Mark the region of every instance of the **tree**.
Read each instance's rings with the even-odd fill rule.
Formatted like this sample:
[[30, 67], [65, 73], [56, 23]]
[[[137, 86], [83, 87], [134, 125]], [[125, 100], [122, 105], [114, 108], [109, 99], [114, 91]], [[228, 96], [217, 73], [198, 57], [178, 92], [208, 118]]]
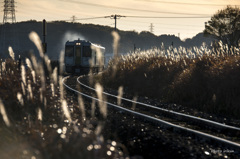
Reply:
[[210, 36], [209, 35], [218, 40], [221, 40], [223, 43], [228, 45], [229, 46], [238, 46], [238, 44], [240, 41], [240, 9], [236, 7], [227, 6], [225, 9], [219, 11], [211, 17], [211, 20], [205, 23], [205, 26], [204, 35]]

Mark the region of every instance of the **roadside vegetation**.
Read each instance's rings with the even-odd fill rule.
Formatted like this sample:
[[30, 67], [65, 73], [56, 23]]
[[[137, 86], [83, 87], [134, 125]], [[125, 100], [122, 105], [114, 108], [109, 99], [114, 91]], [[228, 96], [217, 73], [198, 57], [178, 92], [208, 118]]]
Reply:
[[109, 67], [102, 76], [102, 82], [104, 86], [117, 89], [121, 86], [124, 86], [124, 91], [130, 93], [134, 96], [145, 96], [157, 99], [164, 103], [177, 103], [188, 107], [197, 109], [202, 111], [239, 119], [240, 115], [240, 109], [239, 105], [240, 101], [240, 55], [239, 57], [240, 52], [238, 48], [234, 47], [229, 48], [228, 45], [225, 45], [220, 41], [210, 48], [203, 46], [199, 48], [182, 48], [184, 47], [174, 48], [170, 47], [166, 50], [163, 45], [161, 48], [155, 48], [145, 51], [141, 51], [112, 59], [109, 63]]

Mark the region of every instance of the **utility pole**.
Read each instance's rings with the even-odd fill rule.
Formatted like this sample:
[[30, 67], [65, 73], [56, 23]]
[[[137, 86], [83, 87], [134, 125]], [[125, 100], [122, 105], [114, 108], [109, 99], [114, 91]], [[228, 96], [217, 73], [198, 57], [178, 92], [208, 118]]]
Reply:
[[8, 20], [11, 20], [12, 23], [15, 23], [16, 22], [15, 11], [15, 1], [13, 0], [4, 0], [4, 9], [3, 24], [4, 24], [8, 22]]
[[46, 41], [47, 29], [47, 24], [45, 19], [43, 19], [43, 32], [42, 30], [43, 34], [43, 42], [42, 43], [43, 53], [46, 53], [47, 51], [47, 45]]
[[111, 15], [110, 18], [115, 20], [115, 32], [117, 28], [116, 26], [117, 24], [117, 19], [120, 19], [122, 17], [126, 17], [124, 16], [118, 15], [114, 14], [116, 15]]

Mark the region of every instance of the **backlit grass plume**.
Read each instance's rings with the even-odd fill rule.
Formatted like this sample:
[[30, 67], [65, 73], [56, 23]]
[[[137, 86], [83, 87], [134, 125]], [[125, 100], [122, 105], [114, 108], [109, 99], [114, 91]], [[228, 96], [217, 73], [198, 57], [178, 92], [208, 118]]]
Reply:
[[8, 49], [10, 57], [14, 60], [15, 60], [15, 53], [13, 51], [12, 47], [10, 45]]
[[96, 91], [98, 99], [99, 99], [98, 103], [100, 111], [104, 118], [108, 117], [107, 116], [107, 107], [106, 103], [102, 102], [106, 100], [105, 99], [103, 95], [103, 88], [98, 82], [95, 86]]
[[[162, 46], [159, 48], [156, 47], [148, 50], [135, 52], [120, 56], [116, 59], [109, 60], [108, 69], [103, 74], [102, 84], [106, 86], [117, 90], [121, 86], [128, 89], [129, 92], [143, 96], [147, 96], [159, 99], [163, 102], [173, 102], [200, 109], [224, 114], [229, 113], [229, 115], [240, 116], [239, 102], [240, 96], [240, 89], [239, 84], [240, 67], [240, 52], [239, 48], [233, 47], [229, 47], [220, 41], [212, 46], [208, 47], [204, 44], [200, 47], [184, 48], [185, 47], [171, 48], [173, 47], [165, 48]], [[111, 75], [116, 72], [116, 77]]]
[[3, 120], [8, 127], [11, 125], [6, 112], [5, 108], [1, 99], [0, 100], [0, 112], [2, 116]]

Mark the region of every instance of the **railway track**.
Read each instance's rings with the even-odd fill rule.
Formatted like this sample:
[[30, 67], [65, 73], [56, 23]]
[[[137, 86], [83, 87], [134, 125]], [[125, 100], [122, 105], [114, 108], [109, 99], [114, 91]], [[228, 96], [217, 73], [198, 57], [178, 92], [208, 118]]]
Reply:
[[[220, 123], [206, 119], [201, 118], [165, 109], [147, 104], [128, 99], [121, 97], [122, 104], [118, 105], [116, 104], [119, 97], [115, 95], [103, 92], [108, 98], [108, 102], [106, 101], [101, 101], [109, 106], [133, 115], [143, 119], [143, 120], [148, 121], [165, 128], [170, 129], [175, 132], [192, 136], [201, 140], [209, 141], [214, 144], [217, 144], [240, 153], [240, 128]], [[100, 100], [93, 96], [96, 90], [83, 83], [80, 81], [81, 77], [70, 79], [79, 83], [81, 86], [81, 92], [77, 90], [74, 84], [70, 85], [66, 82], [69, 77], [66, 77], [62, 80], [65, 87], [74, 92], [83, 96], [83, 97], [98, 101]], [[135, 109], [132, 108], [133, 102], [135, 105]], [[88, 93], [84, 93], [86, 89]]]

